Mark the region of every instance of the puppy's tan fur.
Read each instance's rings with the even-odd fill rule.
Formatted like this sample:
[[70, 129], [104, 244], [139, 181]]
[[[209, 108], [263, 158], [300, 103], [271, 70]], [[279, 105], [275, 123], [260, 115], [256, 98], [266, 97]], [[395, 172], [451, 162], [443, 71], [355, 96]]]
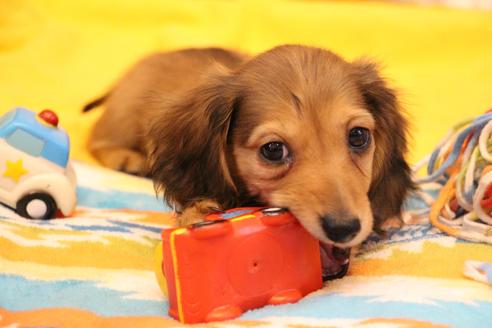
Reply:
[[146, 145], [149, 140], [146, 136], [153, 111], [160, 106], [157, 102], [167, 103], [185, 96], [186, 92], [199, 85], [213, 65], [219, 64], [232, 68], [240, 64], [245, 56], [240, 54], [220, 49], [190, 49], [174, 52], [156, 54], [143, 59], [124, 75], [107, 94], [86, 106], [84, 112], [103, 103], [106, 109], [93, 128], [88, 144], [89, 151], [104, 165], [110, 168], [130, 173], [144, 175], [149, 171], [146, 165]]
[[[319, 218], [328, 215], [341, 221], [357, 217], [362, 227], [353, 240], [336, 245], [343, 247], [355, 245], [363, 241], [369, 233], [386, 219], [399, 215], [404, 195], [413, 187], [408, 166], [403, 156], [406, 151], [406, 121], [400, 110], [395, 93], [379, 75], [376, 64], [362, 60], [349, 63], [327, 50], [300, 46], [281, 46], [252, 58], [234, 52], [218, 49], [193, 49], [155, 55], [144, 60], [134, 67], [106, 97], [93, 103], [89, 107], [105, 102], [107, 109], [94, 129], [89, 145], [93, 154], [109, 167], [133, 173], [150, 173], [159, 190], [163, 190], [166, 200], [180, 211], [179, 224], [184, 225], [197, 220], [211, 210], [258, 203], [289, 208], [309, 231], [320, 240], [330, 242], [322, 228]], [[267, 163], [260, 155], [260, 146], [273, 141], [280, 141], [287, 145], [293, 159], [283, 164]], [[368, 149], [362, 152], [355, 152], [348, 147], [347, 134], [353, 127], [363, 127], [371, 132], [372, 140]], [[144, 165], [146, 156], [149, 160], [148, 172]]]

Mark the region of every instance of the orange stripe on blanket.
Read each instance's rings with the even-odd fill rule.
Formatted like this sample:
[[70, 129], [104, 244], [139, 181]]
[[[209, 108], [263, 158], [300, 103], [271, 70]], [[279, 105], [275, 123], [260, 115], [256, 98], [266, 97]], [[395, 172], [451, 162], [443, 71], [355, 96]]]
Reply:
[[[120, 328], [147, 327], [188, 327], [170, 318], [146, 316], [138, 317], [134, 316], [128, 317], [107, 317], [99, 316], [91, 312], [81, 310], [65, 308], [57, 308], [27, 311], [23, 311], [13, 312], [0, 308], [0, 326], [7, 326], [11, 325], [25, 327], [23, 326], [71, 327], [116, 327]], [[423, 321], [410, 319], [390, 318], [370, 318], [353, 323], [362, 327], [366, 326], [371, 327], [386, 325], [390, 326], [422, 328], [426, 327], [433, 328], [444, 328], [449, 326]], [[234, 320], [234, 325], [240, 327], [257, 327], [269, 325], [270, 321], [238, 320]], [[214, 328], [223, 327], [224, 323], [218, 322], [217, 324], [211, 323], [206, 324], [207, 328]], [[314, 325], [304, 324], [292, 324], [291, 327], [304, 328], [312, 328]]]
[[451, 326], [446, 325], [436, 324], [426, 321], [421, 321], [409, 319], [391, 318], [372, 318], [360, 322], [361, 326], [365, 325], [369, 326], [373, 326], [386, 324], [389, 328], [394, 325], [398, 327], [425, 328], [446, 328]]
[[118, 327], [122, 328], [127, 327], [165, 327], [176, 326], [176, 322], [170, 318], [148, 317], [105, 317], [99, 316], [91, 312], [77, 309], [61, 308], [51, 308], [38, 310], [11, 312], [4, 309], [0, 309], [0, 326], [12, 325], [16, 324], [20, 326], [44, 326], [67, 327]]
[[[428, 240], [415, 242], [415, 249], [409, 249], [409, 243], [391, 245], [386, 247], [385, 252], [387, 255], [383, 258], [355, 259], [351, 264], [349, 275], [371, 276], [402, 275], [416, 277], [420, 277], [458, 279], [462, 279], [463, 264], [465, 260], [473, 259], [479, 261], [492, 262], [492, 253], [489, 245], [483, 244], [456, 243], [452, 245], [445, 243], [441, 245], [438, 238], [434, 240], [430, 239]], [[402, 249], [401, 246], [407, 247]]]
[[[151, 316], [124, 316], [110, 317], [100, 316], [89, 311], [70, 308], [55, 308], [27, 311], [10, 311], [0, 308], [0, 326], [18, 325], [22, 327], [27, 326], [53, 326], [58, 328], [67, 327], [73, 328], [80, 327], [116, 327], [120, 328], [149, 327], [184, 327], [189, 326], [180, 323], [170, 318]], [[253, 327], [265, 325], [267, 323], [260, 321], [237, 320], [233, 322], [239, 326], [249, 327]], [[213, 328], [219, 326], [209, 323], [206, 328]]]
[[147, 270], [153, 270], [153, 250], [158, 241], [149, 241], [149, 245], [110, 236], [105, 238], [107, 243], [98, 242], [70, 241], [64, 241], [65, 248], [37, 246], [33, 248], [26, 248], [13, 243], [0, 237], [0, 244], [2, 248], [8, 250], [1, 255], [6, 259], [13, 261], [23, 261], [60, 267], [89, 267], [103, 269], [124, 269]]
[[[116, 327], [120, 328], [147, 327], [184, 327], [188, 326], [169, 318], [150, 316], [131, 316], [107, 317], [99, 316], [91, 312], [82, 310], [67, 308], [56, 308], [28, 311], [18, 311], [13, 312], [0, 308], [0, 326], [16, 325], [21, 326], [53, 326], [61, 328], [66, 327]], [[371, 318], [359, 322], [358, 326], [368, 326], [387, 325], [391, 326], [421, 328], [427, 327], [434, 328], [445, 328], [450, 326], [438, 324], [434, 324], [430, 322], [403, 318]], [[234, 320], [234, 325], [240, 327], [260, 327], [268, 324], [268, 322], [262, 321]], [[218, 324], [208, 323], [206, 328], [223, 327], [224, 323], [218, 322]], [[304, 328], [310, 328], [314, 326], [310, 325], [295, 325], [295, 327]]]

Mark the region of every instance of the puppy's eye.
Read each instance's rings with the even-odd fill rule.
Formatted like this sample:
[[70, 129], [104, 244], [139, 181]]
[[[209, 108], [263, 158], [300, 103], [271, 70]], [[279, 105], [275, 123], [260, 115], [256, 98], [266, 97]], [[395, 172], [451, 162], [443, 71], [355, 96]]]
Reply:
[[361, 151], [367, 149], [370, 144], [371, 138], [371, 136], [369, 130], [365, 128], [359, 127], [355, 127], [350, 130], [348, 136], [348, 141], [350, 148], [357, 151]]
[[276, 142], [270, 142], [263, 145], [260, 149], [260, 153], [263, 159], [270, 162], [277, 164], [283, 163], [287, 160], [289, 156], [289, 152], [287, 148], [284, 143], [275, 141]]

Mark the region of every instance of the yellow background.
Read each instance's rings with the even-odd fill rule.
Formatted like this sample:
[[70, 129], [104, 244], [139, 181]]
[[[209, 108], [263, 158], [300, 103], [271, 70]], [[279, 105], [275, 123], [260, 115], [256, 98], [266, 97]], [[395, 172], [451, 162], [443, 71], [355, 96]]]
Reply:
[[350, 60], [365, 55], [374, 57], [385, 66], [384, 73], [399, 90], [412, 122], [412, 137], [410, 159], [414, 162], [428, 152], [453, 123], [469, 116], [483, 112], [492, 106], [492, 13], [435, 8], [426, 8], [375, 2], [273, 1], [231, 1], [93, 0], [77, 1], [55, 0], [36, 1], [18, 0], [0, 0], [0, 114], [20, 105], [36, 110], [50, 107], [59, 113], [61, 123], [71, 135], [73, 158], [92, 161], [84, 148], [89, 128], [100, 113], [100, 109], [83, 115], [79, 112], [83, 105], [102, 93], [137, 59], [152, 52], [183, 47], [212, 45], [235, 48], [255, 53], [283, 43], [299, 43], [329, 48]]

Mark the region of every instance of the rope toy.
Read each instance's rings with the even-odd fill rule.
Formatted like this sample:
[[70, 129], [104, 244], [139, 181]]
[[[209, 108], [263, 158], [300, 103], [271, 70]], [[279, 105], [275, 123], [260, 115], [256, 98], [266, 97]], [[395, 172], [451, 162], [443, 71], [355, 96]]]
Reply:
[[432, 183], [439, 183], [442, 187], [435, 201], [429, 201], [429, 195], [419, 192], [422, 199], [428, 203], [432, 203], [429, 215], [430, 222], [440, 230], [455, 237], [476, 242], [492, 243], [492, 153], [492, 109], [476, 118], [464, 121], [454, 126], [440, 142], [431, 155], [425, 158], [414, 167], [415, 173], [427, 164], [427, 176], [415, 180], [420, 185]]

